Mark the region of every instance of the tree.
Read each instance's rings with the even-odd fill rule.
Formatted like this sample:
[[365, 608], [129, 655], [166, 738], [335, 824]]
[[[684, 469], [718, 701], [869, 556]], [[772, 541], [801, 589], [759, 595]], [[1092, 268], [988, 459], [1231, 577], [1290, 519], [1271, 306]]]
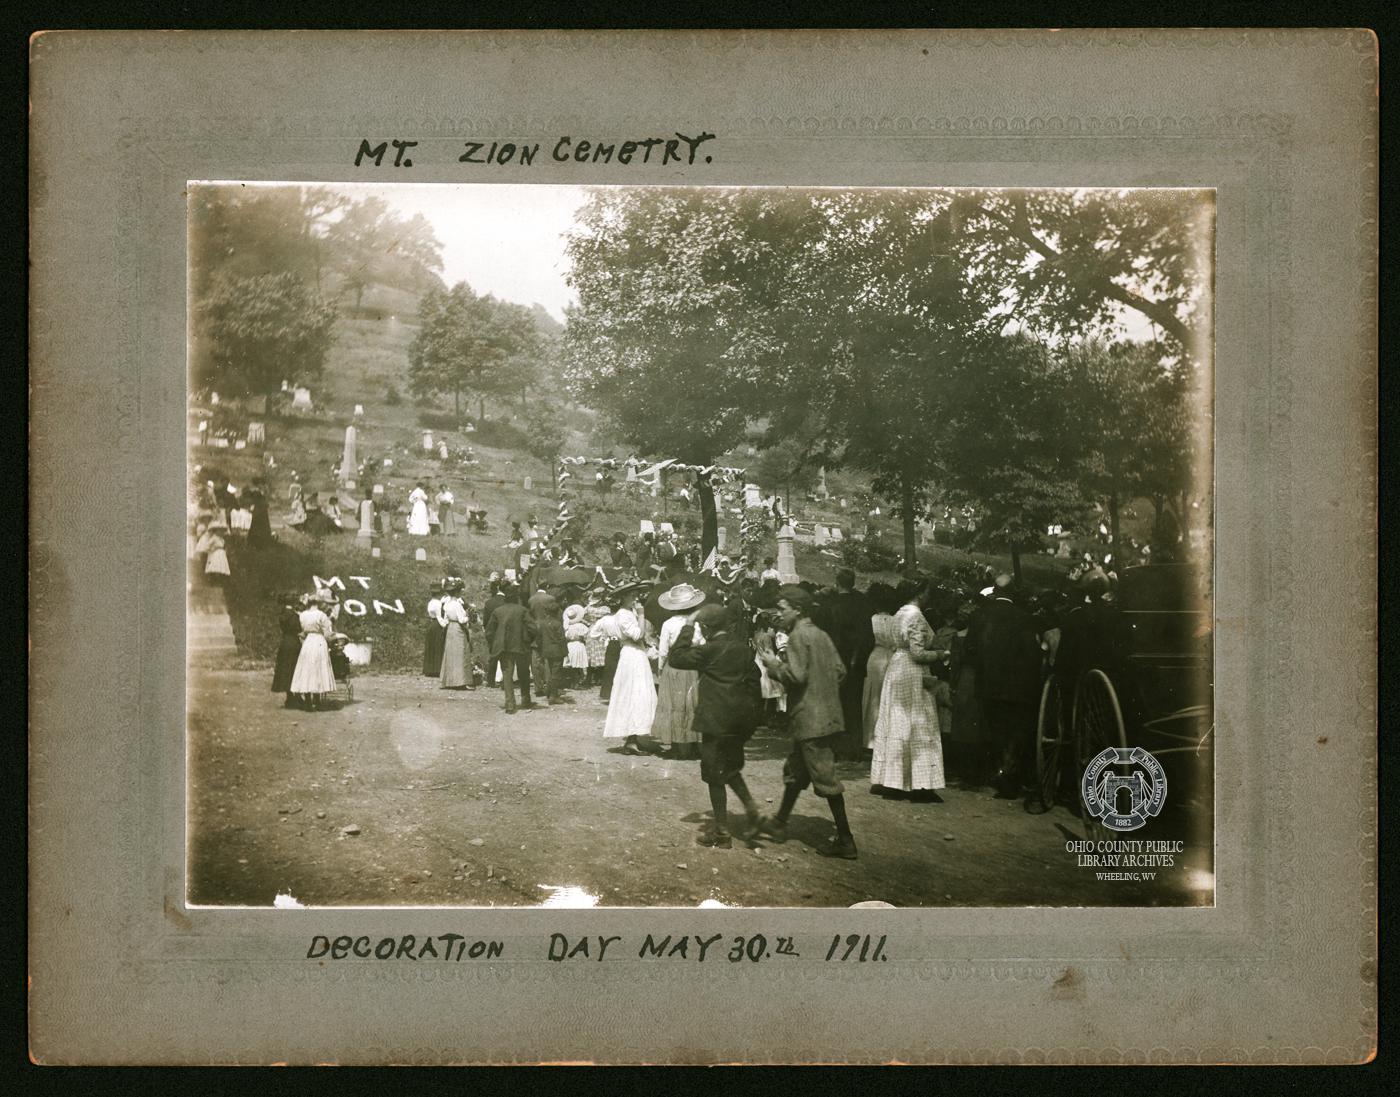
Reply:
[[543, 341], [526, 308], [475, 294], [465, 282], [448, 289], [430, 288], [420, 301], [420, 328], [409, 346], [409, 384], [414, 394], [452, 393], [455, 413], [460, 416], [460, 398], [463, 391], [477, 395], [479, 418], [484, 418], [484, 398], [519, 392], [523, 379], [528, 382], [543, 351]]
[[1081, 479], [1083, 446], [1064, 375], [1045, 346], [1023, 335], [986, 337], [950, 377], [945, 459], [942, 472], [947, 500], [955, 505], [970, 505], [977, 516], [973, 544], [1010, 554], [1014, 575], [1021, 577], [1021, 554], [1042, 546], [1048, 526], [1081, 518], [1087, 508]]
[[791, 509], [791, 493], [794, 488], [800, 491], [813, 485], [822, 456], [813, 441], [793, 436], [789, 436], [762, 450], [748, 472], [753, 482], [774, 486], [782, 490], [787, 511]]
[[1212, 316], [1210, 291], [1214, 208], [1203, 192], [1182, 190], [1036, 190], [972, 190], [958, 192], [951, 211], [967, 263], [992, 271], [1007, 290], [1008, 315], [1048, 338], [1112, 333], [1125, 309], [1139, 313], [1157, 327], [1172, 357], [1198, 357], [1198, 346], [1208, 349]]
[[556, 408], [547, 402], [537, 402], [525, 416], [525, 428], [528, 452], [549, 467], [550, 476], [552, 482], [556, 472], [556, 464], [567, 436], [564, 424]]
[[1068, 400], [1075, 409], [1075, 427], [1083, 441], [1082, 477], [1087, 491], [1106, 504], [1114, 553], [1121, 553], [1119, 507], [1134, 497], [1148, 498], [1154, 509], [1154, 538], [1158, 546], [1175, 541], [1164, 534], [1167, 501], [1177, 502], [1177, 523], [1182, 524], [1184, 505], [1176, 501], [1191, 487], [1193, 471], [1193, 417], [1188, 395], [1192, 373], [1190, 364], [1167, 361], [1156, 345], [1091, 341], [1067, 347], [1062, 353]]
[[238, 395], [269, 394], [277, 390], [281, 380], [289, 376], [308, 378], [319, 376], [332, 341], [335, 310], [324, 302], [294, 273], [285, 273], [226, 278], [218, 281], [196, 311], [197, 336], [193, 367], [198, 381]]

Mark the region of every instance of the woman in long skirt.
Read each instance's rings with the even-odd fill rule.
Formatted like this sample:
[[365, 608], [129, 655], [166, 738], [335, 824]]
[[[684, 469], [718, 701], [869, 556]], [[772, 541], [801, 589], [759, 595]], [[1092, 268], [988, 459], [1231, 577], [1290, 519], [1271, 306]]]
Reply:
[[871, 621], [875, 645], [868, 657], [862, 698], [863, 732], [864, 747], [869, 750], [873, 747], [884, 682], [890, 658], [899, 643], [894, 616], [884, 611], [872, 616]]
[[420, 482], [409, 495], [410, 510], [407, 527], [407, 531], [410, 535], [419, 536], [428, 536], [430, 532], [430, 526], [428, 504], [428, 496], [423, 486]]
[[925, 688], [923, 667], [941, 660], [943, 653], [931, 649], [932, 633], [922, 609], [930, 603], [934, 591], [927, 585], [915, 601], [901, 607], [894, 617], [898, 644], [891, 656], [884, 681], [874, 737], [871, 776], [872, 789], [883, 794], [914, 793], [917, 800], [937, 800], [935, 790], [945, 787], [941, 741], [934, 696]]
[[443, 484], [436, 497], [437, 510], [439, 522], [440, 533], [445, 536], [451, 536], [455, 534], [455, 520], [453, 512], [453, 507], [455, 500], [453, 493]]
[[609, 638], [600, 631], [597, 626], [601, 620], [610, 615], [611, 610], [603, 601], [600, 595], [596, 591], [589, 594], [588, 603], [584, 609], [583, 622], [589, 629], [585, 640], [588, 662], [588, 682], [591, 686], [601, 679], [608, 646]]
[[204, 576], [207, 581], [216, 585], [221, 584], [231, 575], [223, 537], [212, 529], [206, 531], [201, 540], [196, 546], [196, 552], [205, 554]]
[[634, 601], [631, 608], [620, 609], [612, 618], [618, 634], [619, 651], [615, 675], [612, 684], [610, 703], [603, 733], [605, 739], [623, 738], [623, 753], [644, 754], [638, 744], [638, 737], [649, 733], [656, 710], [656, 691], [650, 663], [647, 657], [640, 605]]
[[443, 624], [445, 631], [440, 677], [441, 689], [475, 689], [470, 672], [471, 645], [468, 630], [468, 615], [460, 595], [463, 585], [459, 579], [449, 583], [439, 608], [439, 619]]
[[658, 639], [657, 650], [660, 669], [656, 708], [650, 736], [677, 760], [690, 760], [698, 757], [700, 736], [693, 730], [699, 672], [668, 666], [667, 658], [671, 646], [685, 628], [692, 627], [692, 619], [685, 613], [692, 611], [704, 601], [704, 593], [688, 584], [679, 584], [659, 597], [659, 602], [663, 609], [678, 611], [663, 623]]
[[298, 614], [300, 632], [304, 635], [290, 685], [291, 690], [308, 708], [319, 709], [325, 696], [335, 689], [335, 680], [329, 656], [329, 640], [335, 631], [330, 618], [316, 605], [309, 605]]
[[439, 618], [442, 599], [441, 595], [442, 581], [433, 581], [430, 585], [430, 599], [427, 605], [427, 618], [425, 624], [425, 633], [423, 667], [423, 676], [436, 678], [440, 676], [442, 666], [445, 640], [445, 626]]
[[[294, 695], [291, 689], [291, 683], [302, 645], [299, 612], [295, 598], [287, 596], [279, 616], [280, 638], [275, 660], [271, 691], [286, 693], [285, 707], [294, 707]], [[309, 604], [309, 597], [302, 595], [301, 605]]]

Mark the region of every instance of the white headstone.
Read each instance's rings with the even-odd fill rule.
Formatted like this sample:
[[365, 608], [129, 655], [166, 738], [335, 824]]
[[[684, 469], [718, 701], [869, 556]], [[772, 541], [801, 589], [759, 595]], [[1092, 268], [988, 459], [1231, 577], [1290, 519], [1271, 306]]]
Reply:
[[211, 405], [218, 405], [220, 402], [220, 398], [218, 392], [211, 392]]
[[356, 429], [353, 425], [348, 425], [345, 431], [342, 459], [340, 470], [340, 480], [345, 481], [354, 480], [358, 466]]
[[381, 557], [381, 550], [379, 546], [374, 546], [371, 550], [371, 554], [373, 558], [377, 558]]
[[504, 570], [504, 575], [505, 579], [511, 582], [515, 582], [517, 577], [516, 569], [512, 568], [508, 568]]
[[723, 553], [726, 549], [727, 543], [727, 528], [723, 526], [719, 526], [716, 531], [717, 535], [717, 550]]
[[526, 476], [523, 481], [523, 486], [524, 490], [529, 491], [533, 489], [533, 478], [530, 476]]
[[385, 491], [383, 484], [374, 484], [372, 491], [372, 496], [376, 502], [382, 501]]
[[636, 469], [634, 465], [628, 464], [626, 468], [626, 482], [634, 482], [637, 480]]
[[795, 534], [791, 524], [784, 524], [777, 533], [778, 551], [776, 566], [779, 573], [779, 580], [783, 583], [796, 583], [799, 579], [795, 564], [793, 545]]
[[359, 527], [358, 536], [363, 539], [369, 540], [372, 535], [374, 504], [372, 500], [366, 499], [359, 504]]
[[639, 522], [639, 534], [648, 533], [655, 533], [655, 524], [650, 520], [642, 518]]
[[817, 524], [815, 528], [813, 541], [818, 547], [827, 544], [830, 540], [828, 527], [822, 524]]
[[358, 418], [363, 417], [364, 413], [363, 405], [358, 403], [354, 405], [354, 410], [353, 415]]
[[285, 392], [289, 391], [290, 386], [289, 381], [284, 379], [281, 383], [281, 391]]
[[439, 451], [439, 458], [442, 460], [447, 460], [449, 453], [448, 444], [444, 441], [440, 441], [438, 449]]
[[292, 405], [293, 409], [309, 411], [312, 410], [312, 403], [310, 390], [303, 386], [299, 386], [294, 389]]
[[672, 523], [668, 521], [664, 521], [659, 524], [659, 530], [661, 533], [672, 534], [675, 532]]
[[433, 434], [429, 431], [424, 431], [422, 434], [422, 449], [425, 451], [431, 451], [433, 447]]
[[265, 440], [265, 425], [259, 421], [250, 421], [247, 428], [246, 440], [251, 444], [262, 444]]
[[427, 557], [426, 550], [420, 547], [415, 550], [415, 560], [418, 562], [426, 562]]
[[744, 502], [745, 507], [753, 507], [762, 506], [763, 502], [760, 489], [758, 485], [745, 483], [744, 488], [744, 493], [745, 497]]

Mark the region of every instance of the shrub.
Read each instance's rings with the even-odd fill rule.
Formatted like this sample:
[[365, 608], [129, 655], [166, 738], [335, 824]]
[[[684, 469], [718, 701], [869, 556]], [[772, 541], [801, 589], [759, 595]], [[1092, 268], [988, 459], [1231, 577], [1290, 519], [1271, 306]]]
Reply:
[[427, 429], [442, 431], [461, 431], [465, 425], [466, 417], [457, 415], [449, 411], [428, 410], [420, 412], [417, 418], [418, 425]]
[[387, 389], [385, 399], [386, 404], [392, 406], [400, 406], [403, 402], [403, 398], [396, 386], [390, 384]]

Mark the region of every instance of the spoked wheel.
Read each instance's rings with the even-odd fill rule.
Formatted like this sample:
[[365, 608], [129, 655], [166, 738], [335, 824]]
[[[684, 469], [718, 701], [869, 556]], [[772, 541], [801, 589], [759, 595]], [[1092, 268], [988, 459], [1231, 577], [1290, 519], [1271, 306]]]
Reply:
[[[1075, 695], [1073, 719], [1076, 764], [1074, 775], [1078, 782], [1094, 757], [1108, 747], [1126, 747], [1126, 735], [1121, 709], [1116, 691], [1111, 681], [1103, 671], [1095, 669], [1087, 672], [1081, 679]], [[1108, 831], [1099, 820], [1088, 813], [1081, 790], [1076, 792], [1076, 800], [1086, 839], [1099, 840], [1108, 837]]]
[[1036, 786], [1034, 801], [1038, 806], [1038, 813], [1049, 811], [1055, 805], [1063, 771], [1062, 761], [1069, 745], [1063, 715], [1062, 693], [1056, 676], [1052, 675], [1046, 679], [1041, 694], [1036, 733]]

